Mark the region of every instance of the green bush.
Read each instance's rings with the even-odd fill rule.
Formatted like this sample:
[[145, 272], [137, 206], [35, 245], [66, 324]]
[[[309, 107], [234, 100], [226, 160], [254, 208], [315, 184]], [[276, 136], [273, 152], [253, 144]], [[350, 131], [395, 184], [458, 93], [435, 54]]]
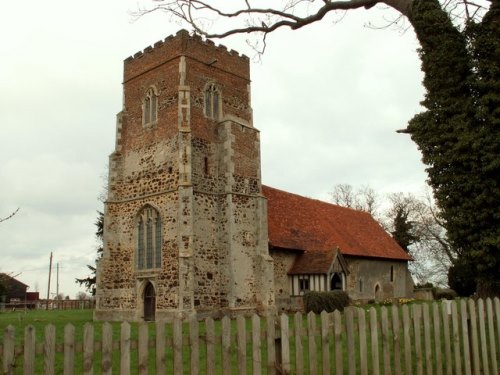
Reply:
[[434, 288], [434, 286], [431, 282], [427, 282], [425, 283], [420, 283], [416, 284], [414, 288], [417, 289], [427, 289]]
[[434, 293], [435, 297], [436, 300], [444, 299], [451, 300], [457, 297], [458, 296], [456, 292], [454, 290], [445, 288], [436, 288]]
[[336, 310], [343, 311], [344, 307], [348, 306], [350, 302], [350, 298], [346, 292], [342, 291], [316, 292], [312, 291], [308, 292], [304, 295], [304, 307], [306, 312], [312, 311], [315, 313], [321, 313], [322, 311], [331, 312]]

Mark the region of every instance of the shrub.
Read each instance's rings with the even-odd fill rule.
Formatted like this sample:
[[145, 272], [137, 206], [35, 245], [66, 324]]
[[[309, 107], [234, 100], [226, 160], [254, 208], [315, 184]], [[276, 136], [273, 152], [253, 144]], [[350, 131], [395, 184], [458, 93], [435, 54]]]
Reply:
[[332, 312], [336, 310], [343, 311], [344, 307], [348, 306], [350, 302], [350, 298], [346, 292], [342, 291], [316, 292], [312, 291], [308, 292], [304, 295], [304, 307], [306, 312], [312, 311], [315, 313], [320, 313], [323, 311]]
[[435, 299], [439, 299], [437, 300], [444, 299], [451, 300], [457, 297], [458, 296], [456, 292], [455, 291], [451, 289], [441, 288], [436, 288], [435, 293]]
[[414, 288], [417, 289], [429, 289], [434, 287], [434, 286], [431, 282], [427, 282], [425, 283], [420, 283], [416, 284]]

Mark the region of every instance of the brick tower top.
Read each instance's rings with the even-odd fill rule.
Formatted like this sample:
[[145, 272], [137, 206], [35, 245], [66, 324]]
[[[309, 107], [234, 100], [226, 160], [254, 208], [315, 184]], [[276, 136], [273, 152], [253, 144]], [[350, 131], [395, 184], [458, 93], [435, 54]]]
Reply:
[[167, 62], [180, 56], [186, 56], [199, 62], [208, 65], [217, 64], [218, 68], [229, 73], [250, 81], [250, 77], [249, 58], [244, 55], [240, 55], [237, 51], [229, 50], [223, 45], [216, 46], [214, 42], [210, 40], [204, 40], [198, 35], [190, 35], [187, 30], [180, 30], [175, 35], [171, 35], [164, 39], [157, 42], [152, 46], [149, 46], [142, 51], [140, 51], [129, 57], [124, 62], [124, 83], [141, 75]]

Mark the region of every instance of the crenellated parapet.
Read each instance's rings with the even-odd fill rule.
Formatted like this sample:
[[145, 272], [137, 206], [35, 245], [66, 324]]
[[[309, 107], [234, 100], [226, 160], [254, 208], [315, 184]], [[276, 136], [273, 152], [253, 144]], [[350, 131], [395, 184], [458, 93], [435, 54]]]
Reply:
[[234, 50], [230, 49], [223, 45], [216, 45], [212, 40], [204, 39], [200, 36], [196, 34], [192, 35], [186, 30], [180, 30], [175, 35], [171, 35], [138, 52], [124, 60], [124, 83], [139, 76], [144, 73], [180, 56], [185, 56], [189, 58], [211, 67], [216, 67], [226, 72], [248, 80], [250, 80], [249, 59], [246, 55], [241, 54]]

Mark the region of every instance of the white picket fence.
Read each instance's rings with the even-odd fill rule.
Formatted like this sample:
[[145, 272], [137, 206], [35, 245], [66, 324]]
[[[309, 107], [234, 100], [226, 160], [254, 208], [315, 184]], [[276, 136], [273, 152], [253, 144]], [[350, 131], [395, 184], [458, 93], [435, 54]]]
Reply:
[[64, 336], [58, 343], [54, 325], [45, 326], [43, 339], [37, 342], [34, 326], [25, 326], [23, 339], [16, 342], [16, 331], [11, 325], [5, 328], [0, 347], [3, 374], [113, 374], [163, 374], [167, 373], [182, 374], [248, 374], [347, 374], [378, 375], [407, 374], [428, 375], [475, 374], [498, 375], [500, 342], [500, 300], [496, 298], [483, 300], [458, 300], [448, 304], [441, 302], [364, 309], [356, 307], [348, 307], [344, 313], [301, 314], [260, 317], [256, 315], [247, 318], [240, 316], [233, 320], [226, 317], [217, 322], [210, 318], [201, 321], [197, 320], [131, 324], [127, 322], [113, 325], [105, 322], [98, 331], [93, 323], [84, 324], [80, 342], [75, 339], [75, 327], [69, 323], [64, 329]]

